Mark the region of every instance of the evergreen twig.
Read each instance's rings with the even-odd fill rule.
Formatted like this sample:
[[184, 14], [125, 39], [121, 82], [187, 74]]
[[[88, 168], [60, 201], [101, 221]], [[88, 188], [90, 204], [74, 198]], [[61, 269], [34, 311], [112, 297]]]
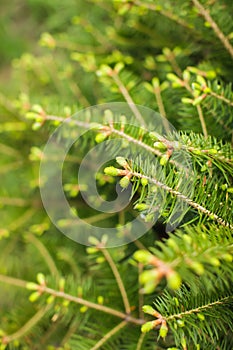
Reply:
[[222, 43], [233, 59], [233, 48], [228, 39], [221, 30], [217, 24], [213, 19], [209, 13], [209, 11], [204, 8], [201, 3], [197, 0], [192, 0], [192, 1], [197, 9], [198, 9], [200, 13], [211, 26], [216, 35]]
[[167, 321], [174, 319], [179, 319], [183, 317], [191, 314], [198, 313], [204, 310], [206, 310], [214, 306], [226, 304], [225, 303], [228, 301], [232, 299], [233, 299], [233, 296], [228, 296], [207, 304], [199, 306], [199, 307], [192, 309], [176, 314], [171, 315], [167, 317], [162, 317]]
[[37, 311], [37, 313], [27, 322], [17, 331], [16, 332], [9, 335], [4, 335], [2, 339], [2, 343], [4, 344], [7, 344], [14, 341], [15, 340], [17, 340], [28, 333], [45, 315], [49, 310], [51, 307], [51, 305], [45, 305], [47, 306], [43, 307]]
[[56, 265], [49, 252], [41, 241], [37, 239], [34, 235], [30, 234], [27, 235], [27, 240], [33, 244], [38, 250], [44, 259], [51, 273], [51, 275], [56, 276], [57, 279], [59, 276], [59, 272]]
[[120, 78], [118, 73], [114, 70], [110, 70], [112, 71], [109, 73], [110, 78], [111, 76], [112, 78], [117, 85], [120, 91], [128, 104], [130, 108], [134, 114], [136, 119], [139, 121], [142, 126], [145, 126], [145, 122], [140, 112], [136, 106], [134, 102], [127, 89]]
[[131, 175], [141, 179], [143, 178], [172, 194], [179, 198], [197, 210], [206, 215], [212, 219], [216, 221], [223, 226], [229, 227], [233, 229], [233, 225], [230, 224], [217, 215], [212, 212], [194, 201], [178, 191], [177, 191], [162, 183], [156, 179], [142, 174], [137, 172], [131, 171]]
[[125, 287], [120, 275], [117, 267], [110, 254], [106, 248], [102, 248], [101, 251], [103, 254], [106, 260], [111, 268], [116, 280], [119, 290], [121, 294], [122, 298], [125, 308], [126, 314], [130, 314], [131, 312], [130, 304], [128, 298], [127, 293], [125, 289]]
[[165, 17], [166, 17], [182, 26], [183, 27], [190, 30], [193, 30], [192, 26], [187, 22], [175, 14], [168, 10], [163, 9], [161, 6], [158, 6], [154, 4], [146, 3], [142, 1], [138, 0], [133, 0], [133, 3], [138, 6], [144, 7], [150, 10], [155, 11], [160, 13]]
[[[136, 318], [130, 315], [126, 314], [122, 312], [106, 306], [89, 301], [82, 298], [71, 295], [64, 292], [53, 289], [46, 286], [37, 285], [37, 289], [42, 295], [42, 293], [46, 293], [55, 297], [61, 298], [65, 300], [86, 306], [88, 308], [94, 309], [115, 316], [124, 320], [127, 322], [132, 323], [138, 325], [142, 325], [145, 321], [142, 319]], [[31, 282], [11, 277], [0, 274], [0, 282], [1, 282], [13, 285], [27, 289], [27, 285]]]
[[137, 344], [136, 350], [141, 350], [142, 348], [143, 342], [146, 335], [145, 333], [142, 333], [139, 338]]
[[98, 343], [97, 342], [95, 346], [90, 349], [91, 350], [96, 350], [101, 348], [101, 346], [111, 338], [118, 332], [127, 325], [127, 322], [125, 321], [123, 321], [115, 327], [101, 338], [101, 339]]

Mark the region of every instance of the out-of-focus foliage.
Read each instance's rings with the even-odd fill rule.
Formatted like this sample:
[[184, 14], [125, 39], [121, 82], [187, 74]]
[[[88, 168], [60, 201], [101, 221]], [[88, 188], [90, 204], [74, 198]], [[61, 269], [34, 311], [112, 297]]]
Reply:
[[[233, 131], [233, 99], [232, 84], [233, 42], [232, 1], [165, 0], [161, 1], [137, 0], [125, 1], [69, 0], [65, 2], [38, 0], [14, 0], [0, 3], [1, 22], [0, 27], [0, 174], [1, 178], [0, 197], [1, 214], [0, 233], [0, 325], [1, 349], [73, 349], [137, 349], [211, 349], [229, 350], [233, 348], [232, 326], [232, 246], [233, 160], [232, 153]], [[161, 169], [166, 169], [167, 184], [172, 190], [166, 197], [161, 209], [159, 222], [140, 240], [125, 246], [108, 250], [97, 247], [87, 248], [68, 239], [53, 226], [43, 208], [39, 191], [39, 168], [44, 146], [50, 134], [63, 119], [88, 106], [112, 101], [123, 101], [149, 107], [167, 118], [178, 129], [182, 145], [192, 161], [194, 188], [191, 201], [185, 197], [189, 207], [180, 227], [168, 235], [164, 230], [165, 224], [175, 205], [177, 184], [174, 167], [169, 161], [166, 144], [156, 143], [147, 134], [143, 140], [144, 147], [155, 147]], [[100, 219], [82, 200], [76, 180], [76, 169], [84, 152], [103, 135], [94, 131], [71, 153], [70, 162], [64, 172], [64, 188], [71, 206], [92, 223], [100, 224]], [[155, 170], [148, 159], [130, 159], [130, 172], [138, 172], [138, 161], [143, 166], [144, 172], [133, 178], [134, 206], [148, 221], [153, 211]], [[114, 175], [118, 170], [111, 169], [99, 174], [99, 185], [104, 195], [110, 196], [115, 185]], [[141, 145], [140, 130], [127, 129], [124, 134], [130, 136], [132, 143]], [[123, 214], [106, 219], [115, 225], [127, 219]], [[111, 165], [122, 170], [120, 164]], [[145, 183], [145, 176], [153, 182]]]

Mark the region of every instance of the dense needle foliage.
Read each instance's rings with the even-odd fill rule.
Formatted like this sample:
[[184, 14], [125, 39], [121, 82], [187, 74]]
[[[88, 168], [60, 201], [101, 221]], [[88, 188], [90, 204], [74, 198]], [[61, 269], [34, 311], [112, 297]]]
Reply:
[[[124, 350], [158, 349], [183, 350], [233, 350], [233, 239], [232, 235], [233, 221], [233, 89], [233, 2], [229, 0], [104, 0], [69, 0], [65, 2], [38, 0], [14, 0], [8, 3], [1, 3], [0, 50], [1, 59], [0, 82], [0, 160], [1, 187], [0, 192], [1, 219], [0, 228], [0, 349], [61, 350], [117, 349]], [[113, 113], [105, 112], [96, 126], [87, 132], [71, 149], [64, 165], [63, 187], [72, 210], [91, 224], [103, 227], [117, 227], [124, 224], [140, 212], [146, 223], [158, 215], [158, 220], [146, 234], [129, 244], [109, 249], [103, 247], [106, 243], [92, 239], [89, 247], [74, 242], [61, 233], [50, 220], [41, 202], [39, 183], [39, 169], [44, 146], [52, 132], [67, 118], [87, 107], [107, 102], [126, 102], [136, 116], [135, 105], [147, 106], [167, 119], [177, 130], [177, 142], [149, 133], [144, 127], [121, 124]], [[88, 206], [80, 194], [81, 186], [77, 181], [77, 170], [86, 151], [106, 140], [114, 140], [117, 136], [121, 140], [112, 161], [98, 171], [96, 178], [98, 189], [106, 200], [112, 199], [116, 181], [120, 181], [122, 190], [132, 183], [132, 198], [130, 207], [115, 214], [104, 214]], [[192, 168], [189, 181], [179, 185], [180, 159], [175, 157], [176, 151], [187, 156]], [[180, 223], [167, 234], [166, 227], [174, 219]], [[60, 226], [72, 229], [72, 222], [60, 220]], [[83, 113], [86, 125], [95, 122]], [[183, 210], [178, 210], [177, 203], [185, 203]], [[76, 127], [85, 131], [85, 126], [77, 123]], [[138, 150], [132, 155], [134, 147]]]

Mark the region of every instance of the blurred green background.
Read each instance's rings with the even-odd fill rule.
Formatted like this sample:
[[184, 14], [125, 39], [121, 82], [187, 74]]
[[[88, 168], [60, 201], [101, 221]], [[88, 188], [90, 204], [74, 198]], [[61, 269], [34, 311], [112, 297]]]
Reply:
[[[68, 285], [67, 289], [70, 294], [77, 295], [77, 281], [81, 280], [86, 298], [95, 301], [97, 296], [110, 293], [114, 301], [113, 307], [121, 309], [122, 305], [111, 271], [99, 260], [97, 255], [89, 256], [83, 246], [74, 243], [65, 237], [52, 225], [45, 212], [40, 198], [38, 176], [42, 149], [50, 134], [57, 127], [56, 123], [37, 123], [26, 117], [30, 111], [41, 110], [47, 115], [66, 117], [88, 106], [111, 101], [126, 101], [126, 90], [136, 104], [147, 106], [165, 116], [179, 130], [187, 132], [192, 147], [221, 149], [222, 144], [232, 140], [233, 113], [231, 104], [233, 72], [231, 58], [206, 21], [201, 17], [190, 1], [177, 0], [139, 1], [128, 1], [68, 0], [64, 2], [57, 0], [5, 0], [0, 2], [0, 205], [1, 212], [0, 233], [0, 273], [33, 281], [38, 272], [43, 272], [51, 285], [58, 288], [53, 275], [66, 276]], [[70, 313], [59, 301], [55, 306], [60, 308], [59, 321], [54, 325], [51, 321], [54, 310], [26, 337], [14, 344], [9, 349], [19, 349], [41, 350], [36, 344], [43, 339], [43, 349], [55, 349], [57, 342], [62, 346], [58, 349], [80, 349], [79, 344], [81, 340], [84, 349], [88, 349], [96, 343], [98, 339], [108, 332], [113, 318], [102, 323], [102, 314], [92, 313], [89, 321], [89, 313], [78, 313], [71, 306]], [[0, 319], [7, 334], [17, 332], [38, 310], [40, 304], [31, 304], [28, 300], [29, 292], [4, 285], [0, 290]], [[123, 263], [118, 265], [124, 280], [127, 284], [132, 306], [137, 304], [137, 270], [126, 261], [137, 247], [132, 244], [112, 251], [114, 259]], [[229, 101], [209, 96], [200, 102], [209, 135], [223, 140], [218, 144], [215, 139], [207, 141], [191, 132], [202, 133], [202, 128], [196, 106], [186, 101], [197, 97], [204, 92], [198, 87], [197, 96], [192, 95], [192, 83], [200, 84], [200, 78], [215, 92]], [[232, 43], [233, 37], [232, 0], [213, 1], [205, 1], [213, 17]], [[140, 337], [140, 328], [129, 328], [114, 344], [116, 350], [122, 339], [131, 350]], [[207, 159], [197, 158], [198, 185], [204, 186], [207, 177], [212, 175]], [[147, 246], [153, 245], [155, 240], [162, 241], [165, 236], [163, 224], [159, 225], [140, 241]], [[76, 204], [80, 205], [76, 190], [76, 172], [67, 177], [67, 197]], [[225, 209], [227, 217], [227, 206], [224, 201], [225, 191], [218, 195], [213, 179], [208, 186], [225, 205], [216, 211]], [[118, 82], [114, 81], [106, 72], [110, 67], [119, 69]], [[154, 348], [154, 333], [147, 338], [148, 349]], [[180, 79], [187, 79], [189, 89], [176, 82]], [[228, 180], [221, 175], [218, 189]], [[199, 217], [195, 211], [191, 210], [190, 219]], [[164, 281], [157, 289], [159, 295], [165, 286]], [[155, 295], [145, 296], [150, 304]], [[203, 199], [208, 208], [208, 192]], [[111, 184], [103, 182], [107, 192]], [[159, 93], [155, 94], [154, 87], [157, 83]], [[91, 209], [85, 213], [92, 219]], [[105, 349], [114, 349], [110, 342]], [[225, 157], [230, 156], [226, 146]], [[101, 283], [95, 284], [96, 276]], [[170, 345], [175, 346], [172, 339]]]

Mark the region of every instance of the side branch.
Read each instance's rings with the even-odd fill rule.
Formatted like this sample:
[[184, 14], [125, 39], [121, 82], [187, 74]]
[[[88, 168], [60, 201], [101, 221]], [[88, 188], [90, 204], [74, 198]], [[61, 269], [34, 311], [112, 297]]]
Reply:
[[182, 318], [184, 316], [189, 315], [194, 313], [198, 313], [201, 311], [205, 310], [214, 306], [221, 305], [225, 303], [229, 300], [233, 298], [232, 296], [229, 296], [205, 305], [203, 305], [194, 309], [189, 310], [182, 312], [178, 314], [171, 315], [163, 318], [167, 321], [178, 318]]
[[[122, 312], [109, 307], [92, 302], [82, 298], [71, 295], [62, 291], [58, 291], [54, 289], [50, 288], [45, 285], [40, 285], [33, 282], [33, 290], [38, 290], [41, 294], [46, 293], [55, 297], [61, 298], [77, 304], [83, 305], [89, 308], [97, 310], [120, 318], [129, 323], [132, 323], [137, 325], [141, 325], [146, 322], [142, 319], [136, 318], [132, 316]], [[31, 282], [12, 277], [7, 276], [0, 274], [0, 282], [6, 283], [12, 285], [13, 285], [27, 289]]]
[[175, 190], [172, 188], [154, 178], [147, 176], [137, 172], [131, 172], [131, 175], [142, 179], [142, 178], [146, 179], [150, 182], [172, 194], [179, 198], [197, 210], [198, 210], [212, 219], [216, 221], [223, 226], [226, 227], [233, 229], [233, 225], [227, 222], [223, 219], [209, 210], [199, 204], [195, 202], [190, 198], [189, 198], [180, 192]]
[[233, 59], [233, 47], [228, 39], [224, 34], [210, 15], [209, 13], [202, 5], [198, 0], [192, 0], [192, 1], [197, 9], [198, 9], [200, 13], [210, 25], [215, 33], [216, 35], [222, 43]]
[[125, 308], [125, 310], [127, 314], [130, 314], [131, 310], [130, 305], [126, 291], [122, 280], [118, 270], [111, 256], [106, 248], [104, 248], [101, 250], [103, 254], [109, 265], [110, 266], [116, 280], [119, 290], [121, 294], [122, 298]]

